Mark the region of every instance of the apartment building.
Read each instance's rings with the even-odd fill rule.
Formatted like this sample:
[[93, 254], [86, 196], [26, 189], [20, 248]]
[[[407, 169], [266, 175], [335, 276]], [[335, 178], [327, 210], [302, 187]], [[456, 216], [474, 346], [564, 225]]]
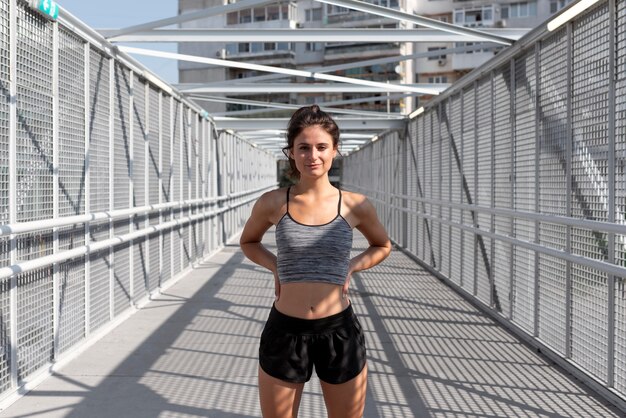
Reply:
[[[447, 43], [386, 43], [338, 42], [237, 42], [213, 43], [179, 43], [180, 53], [298, 69], [327, 66], [363, 60], [464, 47], [476, 48], [462, 53], [436, 55], [402, 62], [367, 66], [339, 71], [333, 74], [375, 81], [411, 83], [452, 83], [496, 54], [500, 49], [482, 49], [467, 42]], [[395, 20], [310, 0], [284, 1], [185, 23], [182, 28], [266, 29], [307, 28], [397, 28], [414, 27]], [[463, 26], [478, 28], [502, 27], [521, 28], [534, 28], [572, 0], [364, 0], [371, 3]], [[265, 91], [260, 93], [229, 93], [227, 97], [239, 99], [239, 103], [202, 103], [210, 113], [246, 111], [259, 108], [246, 104], [245, 100], [291, 104], [306, 104], [324, 102], [340, 102], [332, 106], [364, 110], [395, 113], [411, 109], [416, 105], [406, 100], [388, 100], [386, 93], [377, 94], [377, 98], [362, 102], [355, 101], [374, 95], [370, 93], [330, 93], [324, 92], [302, 93]], [[262, 72], [213, 66], [197, 63], [179, 62], [179, 83], [238, 83], [244, 78], [268, 75]], [[221, 5], [236, 0], [179, 0], [179, 14]], [[274, 77], [260, 82], [277, 83], [306, 83], [312, 80], [286, 76]], [[290, 114], [290, 110], [257, 114], [255, 116], [282, 116]], [[428, 96], [422, 96], [417, 99], [422, 103], [428, 100]]]
[[[438, 0], [434, 1], [412, 0], [414, 4], [412, 10], [416, 14], [461, 26], [476, 28], [527, 28], [531, 29], [543, 23], [553, 14], [567, 5], [572, 0], [494, 0]], [[415, 60], [415, 78], [417, 83], [453, 83], [467, 73], [492, 58], [502, 48], [482, 48], [477, 49], [451, 54], [432, 55], [427, 58], [420, 58]], [[475, 46], [470, 42], [457, 42], [455, 43], [415, 43], [415, 52], [434, 52], [438, 50]], [[419, 98], [422, 103], [430, 99], [426, 95]]]

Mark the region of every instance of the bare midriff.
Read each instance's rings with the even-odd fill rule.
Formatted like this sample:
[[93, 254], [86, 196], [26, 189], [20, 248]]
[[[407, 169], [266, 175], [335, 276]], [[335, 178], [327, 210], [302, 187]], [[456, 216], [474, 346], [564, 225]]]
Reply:
[[317, 319], [327, 317], [341, 312], [348, 307], [350, 303], [348, 298], [342, 298], [342, 286], [334, 284], [311, 282], [299, 283], [287, 283], [281, 285], [280, 296], [278, 300], [275, 304], [277, 310], [286, 315], [303, 319]]

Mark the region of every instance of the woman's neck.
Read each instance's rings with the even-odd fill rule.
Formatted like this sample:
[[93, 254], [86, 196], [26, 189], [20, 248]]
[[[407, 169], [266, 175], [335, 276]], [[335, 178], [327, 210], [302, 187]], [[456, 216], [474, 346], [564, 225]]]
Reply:
[[298, 194], [322, 194], [327, 193], [330, 189], [335, 189], [330, 182], [328, 176], [326, 175], [321, 177], [315, 178], [301, 178], [297, 184], [293, 187]]

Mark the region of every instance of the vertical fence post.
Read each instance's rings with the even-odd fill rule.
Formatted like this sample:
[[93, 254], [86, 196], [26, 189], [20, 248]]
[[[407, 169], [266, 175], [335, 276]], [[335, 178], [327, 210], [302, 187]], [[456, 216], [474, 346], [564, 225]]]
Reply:
[[[473, 107], [474, 111], [472, 117], [474, 136], [474, 141], [472, 145], [474, 149], [474, 182], [473, 186], [474, 196], [468, 190], [468, 194], [472, 199], [471, 203], [474, 208], [478, 205], [478, 155], [479, 151], [478, 142], [478, 124], [477, 120], [478, 108], [478, 100], [479, 84], [477, 80], [475, 80], [473, 84], [474, 95], [473, 93], [474, 100]], [[472, 294], [477, 297], [478, 291], [478, 266], [479, 262], [478, 257], [479, 253], [478, 228], [478, 211], [472, 210], [471, 214], [473, 227], [475, 232], [473, 234], [473, 285]]]
[[[135, 77], [135, 73], [133, 69], [129, 73], [130, 94], [128, 108], [128, 130], [129, 134], [128, 147], [129, 156], [128, 179], [128, 208], [134, 208], [134, 177], [135, 173], [134, 156], [134, 107], [135, 85], [134, 81]], [[134, 250], [135, 240], [131, 240], [128, 245], [129, 269], [129, 305], [134, 307], [134, 275]], [[135, 229], [135, 219], [140, 215], [132, 215], [126, 218], [130, 221], [128, 231], [133, 232]]]
[[[52, 58], [52, 91], [53, 101], [52, 110], [53, 154], [52, 158], [53, 176], [53, 219], [58, 219], [59, 215], [59, 112], [59, 39], [58, 22], [52, 23], [53, 32]], [[53, 358], [58, 358], [59, 345], [60, 309], [60, 264], [57, 262], [53, 264], [53, 354]], [[53, 254], [59, 254], [59, 227], [53, 227]]]
[[[511, 191], [509, 205], [510, 210], [515, 208], [515, 185], [516, 181], [515, 174], [515, 146], [516, 132], [515, 91], [516, 87], [515, 72], [515, 59], [511, 57], [510, 64], [510, 124], [511, 128], [510, 163], [510, 171], [509, 178], [511, 187]], [[515, 259], [514, 261], [515, 248], [514, 244], [510, 244], [510, 249], [509, 288], [509, 309], [508, 318], [512, 320], [513, 318], [514, 305], [515, 301], [514, 296], [514, 288], [515, 284], [514, 275], [515, 272], [514, 267]], [[514, 237], [514, 217], [512, 216], [509, 222], [509, 235]]]
[[[159, 126], [158, 145], [158, 151], [159, 155], [158, 164], [158, 175], [157, 179], [158, 185], [158, 203], [159, 205], [163, 203], [163, 130], [163, 92], [159, 90], [158, 101], [158, 122]], [[163, 230], [158, 234], [159, 250], [159, 276], [157, 280], [157, 291], [159, 291], [162, 284], [163, 274], [163, 255], [164, 235], [167, 231]], [[160, 208], [158, 214], [159, 223], [164, 223], [163, 214], [165, 211]]]
[[[608, 64], [609, 68], [608, 75], [609, 82], [608, 91], [608, 146], [608, 222], [612, 223], [616, 223], [615, 212], [615, 176], [616, 170], [615, 166], [616, 130], [616, 93], [615, 77], [616, 55], [616, 0], [608, 0], [609, 8], [609, 57]], [[615, 361], [615, 275], [608, 275], [607, 331], [608, 333], [607, 340], [607, 387], [614, 387]], [[608, 235], [608, 263], [615, 264], [615, 233], [610, 232]]]
[[[85, 105], [84, 120], [84, 131], [85, 151], [84, 155], [85, 161], [85, 214], [89, 215], [91, 212], [91, 189], [90, 185], [91, 171], [90, 167], [91, 159], [90, 117], [90, 108], [89, 104], [90, 90], [90, 46], [88, 42], [84, 42], [84, 47], [84, 101]], [[91, 298], [90, 251], [88, 249], [85, 255], [84, 286], [85, 316], [84, 333], [86, 337], [90, 335], [91, 308]], [[90, 222], [85, 222], [84, 227], [84, 240], [85, 244], [89, 249], [90, 241], [90, 236], [89, 232]]]
[[[459, 96], [460, 104], [460, 128], [459, 137], [457, 141], [457, 148], [459, 152], [459, 190], [458, 190], [460, 198], [458, 203], [463, 204], [464, 196], [463, 180], [464, 176], [464, 168], [463, 164], [464, 158], [464, 139], [463, 130], [465, 119], [465, 113], [464, 104], [465, 98], [464, 92], [462, 89]], [[460, 244], [459, 273], [460, 271], [459, 286], [463, 289], [465, 282], [465, 273], [464, 269], [465, 265], [464, 260], [466, 255], [465, 252], [465, 234], [468, 233], [462, 227], [464, 223], [465, 209], [460, 209], [460, 215], [459, 226]]]
[[[493, 210], [496, 206], [496, 150], [496, 139], [495, 94], [495, 72], [492, 70], [489, 77], [489, 109], [491, 129], [491, 165], [490, 186], [491, 194], [489, 202], [489, 207]], [[490, 255], [491, 259], [491, 269], [489, 269], [489, 305], [492, 309], [496, 306], [495, 295], [495, 283], [496, 277], [495, 273], [496, 267], [496, 240], [490, 237], [491, 247]], [[490, 221], [489, 230], [492, 234], [496, 234], [496, 215], [492, 213], [489, 215]]]
[[[17, 122], [17, 105], [16, 101], [17, 85], [17, 38], [18, 34], [17, 27], [17, 0], [10, 0], [9, 6], [10, 10], [10, 88], [9, 131], [9, 223], [14, 224], [17, 218], [16, 185], [16, 144]], [[18, 385], [18, 359], [17, 328], [18, 324], [17, 317], [17, 298], [18, 294], [17, 283], [17, 275], [13, 274], [10, 278], [10, 363], [11, 387], [15, 389]], [[14, 233], [9, 236], [10, 254], [9, 261], [11, 265], [15, 265], [17, 258], [16, 237]]]
[[[571, 218], [572, 212], [571, 202], [572, 184], [572, 178], [571, 174], [572, 162], [572, 143], [573, 139], [572, 126], [572, 34], [572, 22], [566, 24], [567, 36], [567, 57], [566, 68], [567, 92], [566, 103], [567, 111], [566, 158], [566, 194], [567, 198], [566, 205], [566, 216]], [[572, 302], [572, 289], [571, 262], [566, 259], [566, 298], [565, 319], [566, 323], [565, 344], [565, 358], [571, 358], [572, 330], [571, 312]], [[571, 253], [571, 226], [566, 225], [566, 253]]]
[[[535, 149], [534, 162], [535, 168], [534, 172], [535, 176], [534, 192], [535, 196], [534, 209], [535, 213], [540, 213], [540, 154], [542, 139], [539, 120], [540, 75], [540, 50], [541, 42], [535, 44], [534, 58], [535, 66], [534, 70], [535, 80], [534, 114], [535, 124], [535, 141], [534, 145]], [[540, 286], [539, 277], [540, 273], [539, 264], [539, 253], [534, 250], [534, 294], [533, 303], [534, 307], [533, 316], [533, 336], [538, 338], [539, 334]], [[539, 245], [540, 239], [540, 221], [534, 220], [534, 242]]]
[[[150, 140], [152, 137], [152, 131], [156, 130], [151, 125], [150, 109], [151, 103], [150, 86], [147, 81], [143, 83], [144, 107], [143, 137], [144, 149], [144, 205], [149, 207], [155, 203], [151, 201], [150, 180]], [[142, 240], [141, 246], [143, 246], [144, 260], [144, 267], [142, 285], [147, 295], [150, 295], [151, 266], [150, 257], [151, 246], [150, 243], [151, 240], [148, 234]], [[150, 216], [152, 216], [152, 212], [148, 212], [143, 216], [142, 228], [147, 228], [150, 224]]]
[[[114, 114], [115, 92], [115, 87], [116, 67], [113, 59], [109, 59], [109, 207], [112, 212], [115, 208], [115, 200], [114, 189], [115, 185], [114, 156], [114, 143], [115, 139], [114, 130]], [[113, 268], [115, 260], [114, 247], [108, 249], [110, 262], [108, 266], [109, 272], [109, 321], [114, 317], [114, 270]], [[113, 220], [109, 220], [109, 238], [114, 238], [114, 224]]]

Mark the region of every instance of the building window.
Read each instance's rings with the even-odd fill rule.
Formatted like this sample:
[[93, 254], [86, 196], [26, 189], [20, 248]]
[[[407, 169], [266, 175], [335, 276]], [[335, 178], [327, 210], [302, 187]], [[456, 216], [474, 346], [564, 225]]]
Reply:
[[262, 8], [255, 8], [254, 11], [254, 22], [262, 22], [266, 20], [265, 12], [265, 8], [264, 7]]
[[[501, 19], [518, 18], [533, 17], [537, 15], [537, 4], [535, 0], [531, 2], [514, 3], [503, 5], [501, 7]], [[552, 8], [552, 2], [551, 4], [551, 10]]]
[[349, 13], [350, 9], [342, 7], [329, 4], [327, 4], [327, 15], [334, 15], [345, 14]]
[[469, 9], [457, 9], [453, 12], [455, 24], [472, 27], [488, 26], [493, 25], [493, 5], [487, 5], [479, 8]]
[[305, 11], [305, 21], [309, 22], [312, 21], [321, 21], [322, 19], [322, 9], [320, 6], [319, 8], [307, 9]]
[[309, 42], [307, 44], [306, 42], [305, 49], [307, 51], [318, 51], [322, 49], [322, 45], [321, 43]]
[[267, 20], [270, 21], [279, 20], [280, 18], [280, 14], [278, 5], [272, 5], [267, 7]]
[[241, 10], [239, 13], [239, 22], [240, 24], [249, 23], [252, 21], [252, 17], [251, 10], [249, 9], [245, 10]]
[[238, 52], [241, 53], [246, 53], [250, 52], [250, 44], [248, 43], [239, 43], [238, 46]]
[[573, 0], [551, 0], [550, 3], [550, 13], [554, 13], [562, 9], [563, 8]]
[[[428, 60], [435, 60], [446, 59], [447, 57], [445, 54], [443, 55], [430, 56], [429, 55]], [[428, 47], [428, 52], [436, 51], [439, 50], [443, 50], [447, 48], [445, 47]]]
[[438, 84], [447, 83], [447, 76], [434, 76], [432, 77], [428, 77], [428, 83], [434, 84]]

